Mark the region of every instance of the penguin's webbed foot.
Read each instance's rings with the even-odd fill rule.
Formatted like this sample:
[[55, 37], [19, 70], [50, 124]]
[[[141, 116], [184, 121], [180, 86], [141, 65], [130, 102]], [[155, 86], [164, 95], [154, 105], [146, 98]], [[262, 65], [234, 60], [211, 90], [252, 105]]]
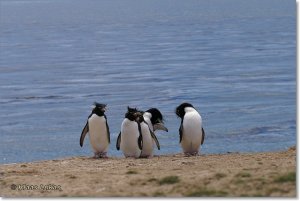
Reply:
[[140, 157], [134, 156], [125, 156], [125, 158], [132, 159], [138, 159]]
[[199, 155], [198, 151], [196, 152], [184, 152], [184, 155], [187, 157], [194, 156], [198, 156]]
[[150, 159], [154, 157], [151, 155], [146, 157], [148, 159]]
[[104, 158], [108, 158], [107, 153], [108, 152], [103, 152], [101, 153], [95, 153], [95, 154], [93, 158], [95, 159]]
[[150, 159], [154, 157], [151, 155], [147, 155], [149, 156], [142, 156], [138, 157], [141, 158]]

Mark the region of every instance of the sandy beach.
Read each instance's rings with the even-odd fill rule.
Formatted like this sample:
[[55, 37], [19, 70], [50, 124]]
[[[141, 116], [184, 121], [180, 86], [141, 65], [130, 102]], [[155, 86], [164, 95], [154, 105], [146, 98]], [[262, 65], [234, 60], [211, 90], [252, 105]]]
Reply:
[[293, 147], [285, 151], [262, 153], [236, 153], [205, 155], [190, 157], [185, 157], [181, 154], [158, 156], [151, 159], [129, 159], [121, 158], [95, 159], [87, 157], [75, 157], [63, 159], [15, 164], [0, 165], [0, 197], [114, 197], [125, 196], [142, 197], [146, 196], [151, 197], [214, 197], [218, 196], [225, 197], [254, 197], [268, 196], [277, 197], [296, 197], [296, 148]]

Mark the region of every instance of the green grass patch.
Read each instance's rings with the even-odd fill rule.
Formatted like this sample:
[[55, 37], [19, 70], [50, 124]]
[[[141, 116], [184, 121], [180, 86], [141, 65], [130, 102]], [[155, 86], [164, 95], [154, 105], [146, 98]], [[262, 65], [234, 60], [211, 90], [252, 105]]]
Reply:
[[254, 193], [252, 197], [263, 197], [265, 196], [259, 193], [256, 193], [255, 195]]
[[247, 172], [241, 172], [239, 173], [235, 176], [240, 177], [246, 178], [244, 177], [251, 177], [251, 174]]
[[125, 173], [127, 174], [138, 174], [138, 172], [134, 170], [130, 170]]
[[223, 173], [216, 173], [215, 176], [215, 178], [220, 179], [226, 177], [227, 175]]
[[266, 178], [257, 178], [253, 180], [256, 181], [260, 183], [262, 185], [263, 185], [267, 183], [265, 179]]
[[219, 197], [226, 196], [228, 193], [225, 191], [220, 191], [204, 188], [200, 188], [196, 190], [188, 193], [185, 195], [188, 197]]
[[266, 192], [267, 195], [270, 195], [275, 192], [276, 193], [277, 192], [281, 193], [282, 191], [282, 190], [276, 187], [275, 187], [268, 189]]
[[274, 179], [274, 181], [278, 183], [291, 182], [295, 182], [296, 180], [296, 172], [290, 172], [290, 173], [280, 176]]
[[151, 178], [146, 181], [150, 182], [155, 182], [159, 181], [155, 178]]
[[245, 181], [241, 179], [237, 179], [233, 181], [235, 183], [233, 184], [240, 185], [245, 183]]
[[71, 179], [75, 179], [78, 178], [74, 175], [70, 174], [66, 174], [65, 176]]
[[250, 197], [250, 195], [248, 194], [243, 194], [239, 195], [239, 197]]
[[139, 193], [139, 196], [144, 197], [149, 196], [145, 193]]
[[178, 176], [169, 176], [165, 177], [158, 181], [159, 184], [162, 185], [167, 184], [171, 184], [178, 183], [180, 180]]
[[162, 197], [166, 196], [163, 192], [159, 191], [157, 191], [153, 193], [153, 197]]

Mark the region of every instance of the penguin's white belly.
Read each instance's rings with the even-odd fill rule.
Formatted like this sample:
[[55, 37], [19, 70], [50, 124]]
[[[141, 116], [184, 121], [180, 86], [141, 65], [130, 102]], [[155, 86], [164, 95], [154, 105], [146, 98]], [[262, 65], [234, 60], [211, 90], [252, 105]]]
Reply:
[[154, 128], [153, 130], [153, 126], [150, 119], [146, 116], [144, 116], [144, 119], [147, 123], [151, 131], [153, 132]]
[[198, 152], [201, 143], [202, 137], [202, 120], [200, 115], [196, 112], [190, 112], [185, 114], [183, 122], [183, 132], [181, 144], [182, 147], [184, 152], [191, 153]]
[[100, 153], [107, 152], [107, 150], [109, 146], [109, 144], [107, 135], [106, 120], [103, 115], [100, 117], [95, 114], [93, 114], [89, 119], [88, 121], [89, 125], [89, 137], [92, 148], [95, 154], [96, 153]]
[[154, 144], [155, 143], [153, 139], [152, 138], [148, 125], [147, 125], [144, 123], [142, 123], [141, 126], [142, 135], [143, 139], [143, 146], [141, 155], [142, 157], [146, 157], [153, 156]]
[[128, 120], [129, 119], [124, 119], [122, 123], [121, 130], [121, 139], [120, 148], [122, 151], [125, 157], [133, 157], [137, 158], [140, 156], [141, 152], [138, 145], [138, 140], [139, 134], [138, 125], [136, 122]]

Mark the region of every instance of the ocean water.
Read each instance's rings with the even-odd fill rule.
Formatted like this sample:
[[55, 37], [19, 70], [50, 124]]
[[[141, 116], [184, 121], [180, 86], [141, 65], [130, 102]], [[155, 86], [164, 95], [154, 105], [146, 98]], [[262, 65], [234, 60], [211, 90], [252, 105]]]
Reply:
[[122, 153], [115, 149], [116, 140], [127, 106], [136, 107], [144, 111], [152, 107], [159, 107], [165, 118], [165, 124], [169, 129], [168, 133], [160, 131], [157, 135], [162, 149], [155, 154], [169, 154], [181, 152], [178, 130], [180, 122], [174, 112], [176, 106], [185, 101], [192, 103], [202, 115], [206, 138], [200, 152], [204, 154], [216, 153], [274, 151], [284, 150], [296, 144], [296, 2], [291, 0], [187, 0], [98, 0], [0, 0], [0, 163], [10, 163], [43, 160], [76, 156], [93, 156], [87, 137], [82, 149], [79, 145], [79, 138], [94, 101], [108, 104], [107, 116], [112, 140], [108, 155], [121, 157]]

